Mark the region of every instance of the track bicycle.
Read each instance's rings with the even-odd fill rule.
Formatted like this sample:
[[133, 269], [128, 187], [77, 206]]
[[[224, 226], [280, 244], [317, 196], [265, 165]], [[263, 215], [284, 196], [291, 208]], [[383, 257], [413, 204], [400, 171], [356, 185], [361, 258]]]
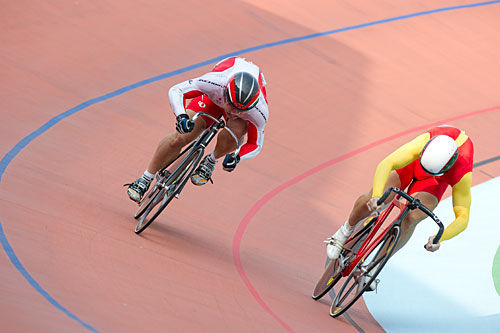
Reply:
[[[382, 205], [391, 192], [397, 193], [386, 208], [378, 215], [367, 219], [359, 225], [351, 237], [347, 241], [338, 259], [329, 261], [312, 294], [313, 299], [318, 300], [328, 292], [341, 278], [345, 278], [343, 284], [337, 291], [330, 308], [330, 316], [335, 317], [340, 316], [352, 306], [373, 283], [378, 284], [376, 278], [394, 252], [400, 237], [402, 221], [411, 210], [420, 209], [439, 225], [439, 230], [432, 242], [437, 244], [444, 230], [443, 224], [434, 213], [422, 204], [420, 200], [397, 188], [388, 188], [376, 204]], [[400, 212], [390, 225], [385, 230], [382, 226], [394, 208], [398, 208]]]
[[147, 192], [139, 203], [139, 208], [133, 217], [139, 221], [135, 229], [135, 233], [138, 234], [145, 230], [161, 213], [164, 210], [174, 197], [179, 198], [179, 195], [194, 171], [198, 166], [204, 154], [205, 149], [220, 130], [224, 129], [228, 131], [236, 142], [236, 149], [233, 154], [237, 155], [241, 147], [239, 140], [234, 133], [227, 127], [222, 117], [216, 118], [209, 114], [202, 112], [197, 112], [190, 121], [193, 125], [198, 117], [203, 116], [213, 119], [214, 123], [202, 132], [198, 138], [185, 147], [175, 159], [159, 171], [154, 184], [151, 189]]

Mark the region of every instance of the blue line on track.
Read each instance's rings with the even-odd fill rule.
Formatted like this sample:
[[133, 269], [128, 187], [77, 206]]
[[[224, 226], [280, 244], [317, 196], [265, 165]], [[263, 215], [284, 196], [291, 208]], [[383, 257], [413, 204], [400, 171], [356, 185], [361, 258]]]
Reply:
[[[496, 4], [500, 4], [500, 0], [447, 7], [424, 11], [366, 23], [327, 31], [260, 45], [225, 54], [199, 63], [143, 80], [98, 97], [88, 100], [54, 117], [17, 143], [0, 161], [0, 182], [9, 164], [28, 144], [64, 119], [95, 104], [115, 97], [137, 88], [211, 64], [215, 63], [227, 57], [240, 55], [246, 53], [272, 47], [315, 38], [347, 31], [360, 29], [371, 26], [437, 13], [484, 6]], [[15, 267], [31, 285], [38, 292], [52, 304], [71, 318], [75, 320], [91, 331], [98, 332], [93, 327], [81, 320], [75, 315], [62, 306], [43, 289], [33, 278], [22, 265], [14, 252], [7, 239], [0, 221], [0, 240], [5, 252]]]
[[45, 298], [54, 306], [65, 314], [72, 319], [76, 321], [92, 332], [99, 332], [88, 324], [79, 319], [78, 317], [66, 309], [45, 291], [32, 276], [28, 273], [15, 254], [14, 251], [7, 240], [1, 224], [0, 222], [0, 241], [6, 253], [15, 267], [32, 286]]

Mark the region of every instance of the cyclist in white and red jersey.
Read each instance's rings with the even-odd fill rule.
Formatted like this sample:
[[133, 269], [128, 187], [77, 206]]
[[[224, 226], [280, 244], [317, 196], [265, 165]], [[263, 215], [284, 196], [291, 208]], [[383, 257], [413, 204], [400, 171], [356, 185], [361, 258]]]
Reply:
[[235, 141], [226, 130], [219, 133], [214, 151], [204, 157], [200, 164], [191, 177], [191, 181], [196, 185], [203, 185], [210, 179], [218, 159], [225, 155], [222, 168], [227, 171], [233, 171], [240, 161], [254, 157], [261, 151], [264, 139], [264, 128], [268, 119], [268, 108], [264, 76], [258, 66], [240, 57], [231, 57], [218, 62], [212, 71], [200, 77], [177, 84], [170, 89], [168, 94], [171, 106], [177, 121], [176, 128], [177, 132], [173, 132], [168, 135], [160, 142], [148, 167], [143, 174], [128, 187], [128, 196], [135, 201], [140, 201], [158, 170], [176, 158], [183, 147], [198, 137], [201, 132], [213, 123], [213, 120], [203, 116], [198, 118], [194, 124], [188, 120], [198, 112], [205, 112], [217, 118], [222, 115], [226, 120], [227, 125], [236, 135], [241, 140], [247, 133], [247, 141], [240, 150], [238, 155], [231, 154], [237, 148]]

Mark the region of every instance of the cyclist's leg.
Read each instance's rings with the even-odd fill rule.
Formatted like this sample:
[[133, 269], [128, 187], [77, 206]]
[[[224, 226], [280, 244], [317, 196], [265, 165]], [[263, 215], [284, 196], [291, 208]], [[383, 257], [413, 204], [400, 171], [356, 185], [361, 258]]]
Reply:
[[[418, 209], [409, 212], [405, 219], [403, 221], [401, 227], [401, 236], [394, 253], [404, 246], [410, 238], [414, 231], [417, 224], [424, 219], [428, 217], [425, 213]], [[425, 192], [419, 192], [417, 193], [413, 193], [412, 196], [419, 199], [424, 205], [432, 211], [437, 207], [438, 203], [438, 199], [432, 194]]]
[[[237, 147], [236, 143], [234, 139], [228, 131], [223, 130], [219, 134], [217, 138], [217, 142], [213, 153], [215, 158], [217, 159], [222, 157], [226, 154], [233, 152]], [[237, 138], [241, 141], [241, 138], [246, 134], [248, 129], [248, 125], [247, 121], [239, 118], [231, 118], [227, 120], [227, 127], [233, 131]]]
[[[409, 187], [408, 193], [414, 197], [419, 199], [424, 205], [432, 211], [436, 208], [446, 190], [447, 184], [432, 177], [425, 179], [416, 181]], [[424, 219], [428, 217], [425, 213], [418, 209], [409, 212], [402, 224], [401, 233], [401, 237], [396, 248], [396, 251], [405, 245], [411, 236], [417, 224]]]
[[[361, 195], [355, 202], [349, 217], [348, 221], [350, 226], [354, 227], [358, 222], [370, 215], [367, 205], [372, 196], [373, 190], [366, 193]], [[384, 191], [388, 188], [391, 187], [405, 188], [409, 183], [409, 181], [405, 179], [403, 175], [395, 171], [391, 171], [387, 182], [385, 186]], [[390, 202], [396, 194], [392, 193], [386, 200], [386, 202]]]
[[[207, 126], [204, 119], [198, 118], [198, 119], [192, 132], [185, 134], [181, 134], [175, 131], [166, 136], [158, 145], [156, 150], [146, 170], [142, 175], [133, 182], [125, 185], [128, 185], [127, 193], [133, 201], [139, 202], [150, 186], [155, 174], [163, 167], [168, 164], [176, 158], [183, 147], [197, 137]], [[187, 113], [191, 118], [196, 113], [188, 107]]]
[[[436, 208], [443, 193], [446, 188], [443, 184], [435, 185], [429, 185], [429, 182], [432, 183], [433, 178], [414, 182], [409, 188], [408, 193], [414, 197], [419, 199], [425, 206], [431, 210]], [[418, 209], [409, 212], [401, 224], [401, 230], [400, 237], [394, 250], [391, 255], [393, 255], [406, 244], [411, 237], [418, 223], [427, 217], [425, 213]], [[386, 244], [384, 248], [380, 251], [381, 256], [388, 252], [387, 246], [391, 246], [393, 245]], [[377, 282], [367, 290], [375, 290]]]
[[[181, 134], [175, 131], [170, 134], [161, 141], [148, 167], [148, 171], [154, 174], [154, 173], [177, 157], [183, 147], [188, 144], [200, 135], [202, 131], [212, 124], [214, 121], [206, 117], [202, 116], [196, 121], [194, 130], [191, 133]], [[192, 118], [196, 113], [201, 112], [208, 113], [217, 118], [221, 113], [220, 109], [204, 94], [203, 94], [192, 99], [186, 108], [189, 117]]]
[[[348, 220], [340, 227], [334, 235], [328, 239], [327, 254], [330, 259], [335, 259], [339, 256], [346, 241], [350, 237], [359, 221], [360, 221], [368, 217], [370, 213], [367, 207], [368, 202], [372, 196], [372, 189], [371, 191], [361, 195], [356, 201], [353, 207]], [[408, 184], [402, 175], [395, 171], [392, 171], [389, 176], [388, 180], [386, 183], [384, 191], [389, 187], [406, 187]], [[392, 200], [395, 194], [393, 193], [385, 200], [387, 201]]]
[[[196, 185], [203, 185], [207, 183], [211, 179], [211, 175], [214, 169], [216, 162], [216, 160], [211, 154], [204, 157], [198, 167], [195, 171], [191, 176], [191, 181]], [[209, 114], [214, 117], [218, 118], [224, 114], [224, 110], [211, 101], [206, 95], [201, 95], [199, 100], [194, 99], [190, 104], [194, 104], [193, 109], [198, 112], [203, 112]], [[205, 120], [206, 126], [211, 126], [215, 121], [205, 116], [199, 117]]]
[[[219, 158], [235, 150], [237, 146], [235, 140], [228, 131], [223, 130], [218, 134], [215, 150], [211, 153], [205, 156], [191, 178], [193, 184], [200, 186], [206, 184], [211, 178], [211, 177]], [[232, 130], [239, 139], [246, 133], [246, 121], [236, 118], [236, 119], [227, 119], [227, 127]]]
[[[161, 140], [148, 166], [148, 170], [151, 174], [155, 174], [160, 169], [175, 159], [179, 154], [182, 148], [200, 135], [202, 131], [206, 129], [207, 127], [205, 120], [200, 117], [196, 122], [193, 131], [185, 134], [181, 134], [176, 131], [170, 133], [165, 138]], [[187, 113], [191, 119], [195, 115], [196, 111], [191, 110], [188, 105]]]

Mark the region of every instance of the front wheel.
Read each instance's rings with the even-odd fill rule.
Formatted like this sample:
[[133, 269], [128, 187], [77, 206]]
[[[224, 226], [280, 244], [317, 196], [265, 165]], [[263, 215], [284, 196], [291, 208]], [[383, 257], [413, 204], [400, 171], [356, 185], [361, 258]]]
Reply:
[[331, 317], [338, 317], [351, 307], [361, 296], [375, 280], [377, 276], [392, 255], [400, 237], [400, 226], [396, 225], [390, 229], [382, 240], [368, 253], [363, 258], [352, 271], [338, 291], [332, 304], [330, 310]]
[[[347, 241], [338, 259], [329, 261], [326, 266], [324, 271], [317, 283], [313, 291], [312, 296], [313, 299], [317, 300], [324, 296], [340, 279], [342, 274], [342, 270], [348, 262], [350, 257], [356, 254], [361, 245], [368, 235], [371, 230], [373, 225], [377, 218], [374, 217], [362, 224], [360, 228], [356, 231], [351, 239]], [[340, 265], [342, 261], [344, 265]]]
[[191, 151], [187, 155], [161, 185], [157, 194], [149, 198], [150, 202], [147, 208], [143, 212], [135, 229], [135, 233], [138, 234], [145, 230], [160, 214], [177, 194], [179, 194], [201, 160], [205, 149], [201, 148]]
[[158, 197], [158, 195], [161, 190], [161, 186], [165, 181], [166, 180], [162, 177], [163, 178], [158, 179], [154, 185], [144, 196], [139, 205], [139, 209], [137, 211], [134, 216], [135, 219], [139, 219], [148, 209], [153, 208], [149, 206], [155, 205]]

